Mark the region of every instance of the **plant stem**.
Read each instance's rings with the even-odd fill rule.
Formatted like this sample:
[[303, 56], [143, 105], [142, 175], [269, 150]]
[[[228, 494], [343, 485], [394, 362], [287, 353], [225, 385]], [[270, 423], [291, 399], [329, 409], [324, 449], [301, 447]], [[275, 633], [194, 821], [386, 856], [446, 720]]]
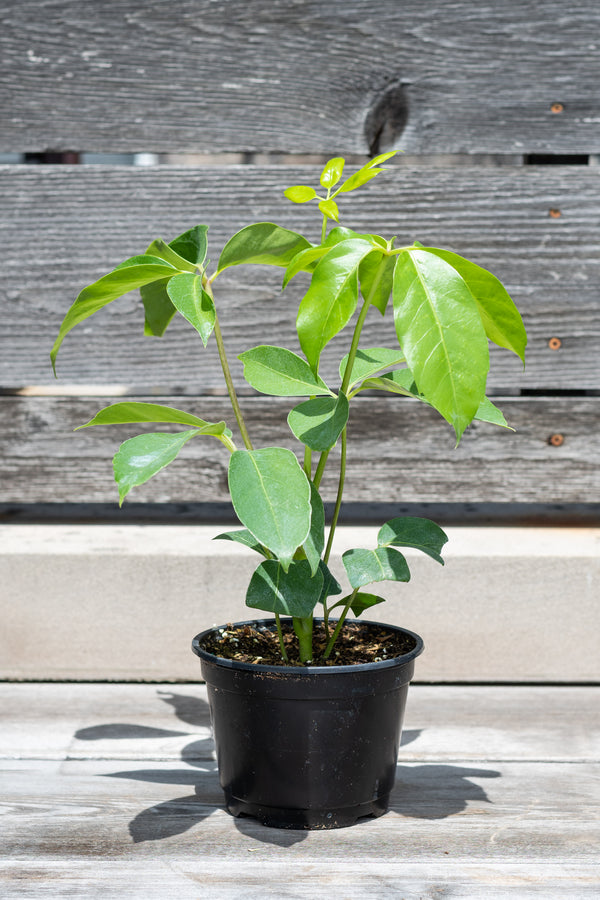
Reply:
[[346, 618], [348, 612], [355, 597], [358, 592], [358, 588], [355, 588], [349, 598], [338, 621], [337, 625], [329, 641], [323, 656], [324, 659], [328, 659], [334, 646]]
[[301, 662], [306, 663], [311, 662], [313, 653], [312, 644], [313, 622], [313, 615], [306, 617], [293, 617], [292, 620], [294, 630], [298, 638], [300, 658]]
[[215, 312], [215, 317], [214, 332], [221, 364], [232, 408], [246, 449], [252, 450], [253, 448], [239, 404], [226, 354], [218, 317]]
[[330, 451], [328, 450], [322, 452], [316, 469], [315, 476], [313, 481], [315, 488], [319, 488], [320, 484], [327, 460]]
[[326, 565], [329, 559], [333, 543], [334, 536], [341, 507], [345, 480], [346, 466], [347, 440], [347, 427], [344, 427], [341, 436], [341, 448], [340, 471], [338, 483], [338, 488], [335, 506], [329, 531], [328, 540], [323, 559]]
[[281, 654], [283, 661], [288, 663], [289, 659], [285, 647], [284, 643], [280, 617], [278, 613], [275, 613], [275, 618], [278, 635]]

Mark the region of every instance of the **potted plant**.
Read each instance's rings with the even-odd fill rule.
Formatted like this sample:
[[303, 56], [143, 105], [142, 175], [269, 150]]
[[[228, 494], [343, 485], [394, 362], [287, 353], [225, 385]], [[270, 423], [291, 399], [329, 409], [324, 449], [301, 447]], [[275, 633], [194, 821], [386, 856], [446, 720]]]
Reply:
[[[204, 345], [214, 337], [238, 433], [226, 421], [211, 422], [183, 411], [152, 403], [119, 402], [99, 411], [84, 427], [132, 423], [177, 424], [179, 431], [145, 433], [124, 441], [113, 460], [121, 504], [133, 486], [142, 484], [171, 462], [191, 439], [214, 439], [229, 456], [228, 481], [232, 504], [242, 527], [217, 536], [246, 546], [261, 557], [247, 590], [246, 605], [269, 616], [209, 630], [192, 641], [208, 686], [221, 780], [229, 810], [281, 827], [336, 827], [385, 811], [393, 782], [407, 687], [423, 644], [420, 637], [403, 629], [362, 621], [361, 614], [383, 600], [370, 586], [385, 580], [408, 582], [411, 573], [400, 547], [417, 548], [441, 564], [446, 534], [430, 519], [395, 517], [381, 526], [373, 546], [348, 550], [342, 557], [349, 589], [344, 590], [328, 566], [344, 490], [348, 413], [357, 394], [383, 391], [434, 407], [453, 428], [457, 443], [473, 418], [507, 427], [503, 414], [485, 397], [490, 341], [524, 358], [526, 338], [521, 316], [497, 277], [451, 251], [416, 244], [395, 247], [395, 239], [356, 232], [339, 224], [338, 202], [377, 176], [393, 153], [386, 152], [344, 179], [344, 159], [334, 157], [322, 170], [319, 188], [297, 184], [284, 192], [292, 203], [316, 202], [322, 221], [318, 241], [269, 222], [252, 223], [228, 239], [212, 272], [207, 261], [207, 225], [197, 225], [169, 242], [156, 238], [142, 255], [130, 257], [80, 293], [65, 316], [51, 354], [53, 366], [62, 340], [73, 327], [130, 290], [140, 288], [145, 312], [145, 334], [162, 335], [177, 311], [196, 329]], [[287, 422], [301, 453], [282, 447], [253, 445], [234, 386], [214, 296], [217, 280], [226, 269], [240, 264], [278, 266], [284, 270], [283, 288], [295, 277], [306, 277], [308, 286], [295, 316], [300, 350], [262, 344], [240, 353], [245, 379], [258, 393], [294, 398]], [[393, 320], [394, 339], [389, 347], [364, 347], [360, 337], [370, 311]], [[326, 383], [320, 374], [320, 358], [329, 341], [348, 331], [337, 384]], [[324, 468], [336, 462], [339, 484], [331, 521], [326, 522], [320, 489]]]

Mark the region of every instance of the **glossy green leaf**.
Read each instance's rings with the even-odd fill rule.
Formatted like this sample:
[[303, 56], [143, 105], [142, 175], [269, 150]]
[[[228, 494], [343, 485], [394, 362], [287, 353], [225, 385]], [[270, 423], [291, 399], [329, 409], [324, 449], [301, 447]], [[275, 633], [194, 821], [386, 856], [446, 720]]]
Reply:
[[371, 160], [362, 167], [345, 181], [336, 193], [343, 193], [352, 191], [368, 182], [385, 169], [377, 167], [382, 163], [394, 156], [397, 151], [392, 151], [379, 155]]
[[372, 244], [363, 239], [349, 239], [335, 245], [318, 263], [313, 274], [310, 286], [300, 305], [297, 320], [297, 328], [301, 347], [313, 371], [317, 371], [320, 354], [328, 342], [343, 329], [354, 313], [358, 298], [358, 267], [363, 258], [373, 250]]
[[325, 603], [328, 597], [334, 595], [338, 595], [342, 593], [342, 587], [333, 575], [324, 561], [320, 560], [319, 567], [324, 577], [323, 586], [320, 598], [320, 603]]
[[309, 481], [293, 453], [286, 449], [274, 447], [255, 450], [238, 450], [231, 454], [229, 466], [229, 488], [234, 509], [242, 524], [265, 546], [278, 557], [286, 572], [297, 548], [305, 542], [310, 531], [311, 513]]
[[282, 288], [285, 289], [290, 280], [301, 271], [308, 272], [313, 272], [317, 261], [327, 253], [329, 248], [326, 244], [315, 246], [301, 251], [292, 259], [287, 268], [283, 278]]
[[484, 398], [475, 416], [475, 420], [492, 424], [514, 431], [515, 429], [508, 425], [504, 416], [500, 409], [493, 404], [488, 398]]
[[312, 245], [301, 235], [272, 223], [256, 223], [245, 228], [232, 236], [225, 246], [220, 257], [218, 267], [219, 272], [231, 266], [247, 263], [273, 265], [287, 267], [292, 260], [301, 250], [310, 248]]
[[[385, 598], [370, 593], [362, 592], [358, 592], [353, 598], [350, 607], [354, 616], [358, 618], [364, 611], [378, 604], [385, 602]], [[349, 595], [336, 602], [330, 609], [330, 611], [338, 607], [345, 607], [349, 600], [351, 595]]]
[[475, 414], [484, 396], [489, 363], [488, 341], [475, 300], [465, 281], [449, 263], [423, 248], [409, 248], [399, 255], [394, 274], [393, 293], [395, 326], [399, 342], [420, 393], [453, 426], [458, 441]]
[[319, 452], [327, 451], [334, 446], [341, 434], [348, 420], [349, 408], [348, 400], [344, 394], [336, 396], [319, 397], [305, 401], [291, 410], [288, 416], [288, 424], [295, 437], [312, 450]]
[[199, 224], [184, 232], [169, 243], [170, 248], [190, 263], [196, 268], [201, 268], [205, 262], [208, 248], [207, 239], [208, 226]]
[[194, 273], [196, 272], [196, 266], [178, 253], [168, 244], [164, 240], [159, 238], [153, 241], [149, 246], [146, 253], [159, 258], [169, 263], [178, 270]]
[[309, 535], [302, 546], [310, 565], [313, 576], [319, 567], [325, 543], [324, 529], [325, 525], [325, 516], [323, 503], [320, 494], [311, 481], [310, 485], [311, 491], [311, 523]]
[[60, 347], [66, 335], [77, 325], [104, 307], [109, 303], [132, 290], [160, 279], [176, 271], [170, 264], [160, 259], [148, 256], [138, 256], [125, 261], [112, 271], [81, 291], [65, 316], [50, 355], [53, 367]]
[[113, 404], [101, 410], [87, 423], [78, 427], [81, 428], [100, 425], [126, 424], [139, 423], [168, 423], [188, 425], [195, 427], [204, 434], [212, 434], [216, 436], [226, 433], [231, 434], [224, 422], [210, 423], [200, 418], [181, 410], [153, 403], [125, 401]]
[[336, 202], [332, 199], [319, 201], [318, 207], [321, 212], [330, 219], [339, 222], [339, 210]]
[[369, 298], [372, 305], [376, 307], [382, 315], [384, 315], [391, 295], [393, 283], [393, 275], [396, 262], [396, 258], [382, 253], [372, 253], [362, 261], [359, 270], [359, 278], [361, 293], [365, 299]]
[[487, 336], [490, 340], [499, 346], [512, 351], [525, 363], [525, 350], [527, 342], [527, 336], [520, 313], [505, 288], [496, 276], [472, 262], [452, 252], [436, 248], [425, 248], [428, 252], [436, 255], [451, 265], [459, 274], [467, 284], [477, 304]]
[[376, 582], [387, 580], [406, 582], [410, 581], [410, 572], [404, 556], [398, 551], [389, 547], [379, 547], [375, 550], [363, 549], [354, 549], [346, 551], [341, 557], [350, 583], [354, 588], [361, 587]]
[[259, 565], [251, 578], [246, 597], [246, 606], [283, 615], [303, 618], [310, 616], [321, 594], [323, 583], [323, 576], [320, 569], [312, 576], [308, 560], [293, 561], [287, 570], [276, 560], [267, 560]]
[[[363, 349], [359, 348], [356, 354], [349, 383], [350, 387], [363, 380], [370, 377], [383, 370], [395, 365], [405, 362], [403, 353], [397, 348], [393, 349], [377, 347]], [[348, 354], [341, 360], [339, 368], [340, 377], [343, 381], [349, 356]]]
[[329, 189], [335, 186], [339, 181], [342, 176], [345, 163], [345, 159], [341, 157], [337, 157], [329, 160], [325, 165], [320, 176], [320, 183], [322, 187]]
[[182, 273], [174, 276], [167, 285], [167, 292], [174, 306], [198, 332], [205, 347], [214, 328], [216, 313], [213, 299], [204, 289], [202, 285], [202, 276], [188, 273]]
[[262, 345], [240, 354], [238, 358], [244, 363], [244, 376], [250, 385], [260, 392], [276, 396], [311, 396], [331, 393], [326, 385], [319, 376], [315, 376], [306, 361], [288, 349], [269, 345]]
[[167, 285], [172, 275], [141, 287], [140, 292], [145, 312], [144, 334], [148, 336], [162, 336], [166, 330], [176, 312], [175, 308], [167, 292]]
[[118, 485], [120, 504], [122, 504], [126, 496], [133, 487], [143, 484], [174, 460], [184, 445], [197, 434], [197, 430], [191, 430], [174, 434], [155, 433], [139, 435], [124, 442], [115, 456], [113, 462], [114, 476]]
[[398, 546], [414, 548], [421, 551], [443, 565], [444, 561], [441, 555], [441, 551], [448, 539], [444, 531], [434, 522], [425, 518], [417, 517], [398, 517], [390, 520], [383, 525], [378, 533], [378, 547]]
[[[385, 373], [379, 377], [366, 379], [359, 389], [377, 389], [399, 394], [427, 402], [423, 396], [419, 393], [410, 370], [405, 368], [396, 371]], [[473, 420], [489, 423], [515, 431], [507, 423], [500, 409], [493, 404], [488, 398], [484, 398], [480, 404]]]
[[297, 185], [287, 188], [284, 192], [286, 198], [295, 203], [299, 203], [299, 204], [307, 202], [313, 199], [317, 196], [316, 191], [312, 187], [305, 185]]
[[257, 541], [253, 535], [246, 529], [225, 532], [215, 536], [212, 540], [225, 540], [235, 542], [243, 545], [268, 558], [269, 554], [265, 547]]

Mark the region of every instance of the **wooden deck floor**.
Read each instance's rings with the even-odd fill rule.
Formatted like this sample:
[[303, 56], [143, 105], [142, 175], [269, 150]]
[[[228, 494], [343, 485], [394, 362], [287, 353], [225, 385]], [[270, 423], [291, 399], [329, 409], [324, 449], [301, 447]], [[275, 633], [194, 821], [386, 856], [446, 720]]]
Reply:
[[90, 900], [193, 900], [341, 898], [538, 898], [564, 900], [600, 897], [600, 687], [485, 687], [413, 686], [410, 691], [397, 783], [388, 815], [345, 829], [320, 833], [267, 829], [248, 819], [233, 819], [224, 811], [212, 749], [204, 686], [198, 685], [0, 684], [0, 727], [1, 785], [0, 898], [86, 898]]

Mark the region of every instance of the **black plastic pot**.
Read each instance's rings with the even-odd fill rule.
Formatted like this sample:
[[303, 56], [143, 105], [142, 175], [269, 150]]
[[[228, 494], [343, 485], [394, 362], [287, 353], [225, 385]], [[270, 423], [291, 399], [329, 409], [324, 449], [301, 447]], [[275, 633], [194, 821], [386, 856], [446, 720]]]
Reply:
[[[382, 815], [387, 809], [394, 780], [408, 685], [414, 670], [414, 660], [423, 650], [422, 638], [410, 631], [385, 625], [390, 629], [413, 637], [415, 648], [401, 657], [369, 664], [323, 667], [280, 667], [236, 662], [212, 655], [203, 649], [203, 641], [215, 628], [195, 636], [191, 648], [200, 657], [202, 677], [206, 680], [221, 783], [229, 813], [254, 817], [267, 826], [299, 829], [334, 828], [352, 825], [360, 817]], [[274, 627], [274, 620], [254, 620], [247, 623], [255, 627]]]

